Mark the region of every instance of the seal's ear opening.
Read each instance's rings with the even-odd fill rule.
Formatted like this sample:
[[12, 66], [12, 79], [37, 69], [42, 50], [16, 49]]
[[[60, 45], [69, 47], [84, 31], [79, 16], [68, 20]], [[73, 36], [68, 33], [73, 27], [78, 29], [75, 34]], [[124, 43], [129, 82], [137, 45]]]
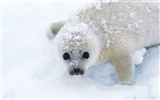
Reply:
[[59, 21], [51, 23], [47, 31], [47, 35], [49, 39], [53, 39], [57, 34], [62, 27], [64, 26], [65, 22], [66, 21]]

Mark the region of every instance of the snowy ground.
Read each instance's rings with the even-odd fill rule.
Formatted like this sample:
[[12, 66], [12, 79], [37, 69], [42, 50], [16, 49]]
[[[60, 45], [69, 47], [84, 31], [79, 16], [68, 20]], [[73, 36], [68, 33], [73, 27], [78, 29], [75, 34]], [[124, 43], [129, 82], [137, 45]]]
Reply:
[[[3, 6], [3, 64], [3, 91], [2, 95], [3, 99], [46, 99], [61, 98], [65, 99], [76, 98], [76, 99], [83, 98], [92, 98], [97, 99], [101, 98], [128, 99], [126, 98], [134, 99], [138, 98], [145, 99], [158, 99], [159, 97], [159, 52], [160, 46], [149, 49], [147, 53], [144, 48], [138, 51], [133, 54], [134, 60], [135, 58], [135, 63], [142, 63], [136, 66], [136, 82], [133, 86], [122, 85], [118, 83], [116, 75], [113, 66], [109, 63], [101, 66], [95, 67], [90, 68], [87, 73], [83, 76], [78, 76], [72, 77], [68, 75], [62, 66], [55, 61], [53, 53], [53, 41], [48, 39], [46, 35], [46, 30], [49, 24], [52, 22], [65, 19], [72, 15], [77, 9], [84, 5], [84, 3], [57, 3], [20, 3], [15, 3], [4, 3]], [[144, 59], [142, 56], [145, 52]]]
[[[2, 88], [2, 80], [1, 82], [2, 78], [1, 80], [2, 76], [1, 75], [2, 75], [1, 71], [2, 73], [1, 69], [2, 67], [1, 66], [2, 62], [1, 64], [2, 60], [1, 59], [2, 55], [1, 52], [2, 54], [1, 50], [0, 48], [0, 88], [1, 88], [0, 91], [0, 99], [1, 97], [2, 92], [1, 94]], [[2, 17], [1, 14], [1, 4], [0, 7], [0, 19]], [[0, 47], [1, 49], [1, 42], [2, 44], [1, 40], [1, 33], [0, 35]], [[0, 33], [2, 32], [1, 28], [2, 28], [1, 24], [0, 25]], [[0, 22], [1, 23], [1, 20]]]

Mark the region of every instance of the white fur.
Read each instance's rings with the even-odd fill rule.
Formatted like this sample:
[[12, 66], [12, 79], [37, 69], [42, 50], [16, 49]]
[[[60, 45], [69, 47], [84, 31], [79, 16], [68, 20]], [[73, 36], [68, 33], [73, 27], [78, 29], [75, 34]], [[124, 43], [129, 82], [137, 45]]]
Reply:
[[[71, 24], [67, 24], [62, 28], [64, 29], [61, 29], [55, 39], [55, 53], [56, 57], [60, 62], [64, 61], [62, 57], [63, 56], [58, 54], [63, 54], [63, 52], [67, 50], [72, 51], [79, 49], [84, 49], [89, 50], [91, 55], [91, 59], [88, 60], [86, 64], [86, 69], [94, 64], [95, 64], [98, 59], [98, 56], [96, 55], [99, 55], [100, 49], [99, 41], [96, 35], [92, 34], [94, 32], [87, 27], [89, 26], [84, 26], [86, 25], [82, 23], [78, 24], [72, 23]], [[84, 41], [83, 38], [80, 38], [80, 41], [82, 42], [75, 42], [77, 41], [73, 39], [78, 39], [72, 35], [74, 34], [79, 34], [76, 36], [82, 36], [86, 39]], [[70, 45], [68, 44], [71, 43], [70, 40], [74, 40], [71, 42], [74, 44]], [[86, 45], [87, 43], [87, 47], [83, 45]], [[81, 47], [84, 46], [83, 48], [78, 48]], [[76, 45], [74, 48], [73, 45]], [[75, 47], [78, 46], [77, 48]], [[96, 49], [91, 49], [94, 48]], [[86, 33], [83, 33], [84, 32]]]
[[[62, 54], [66, 49], [75, 51], [78, 49], [89, 49], [91, 57], [86, 64], [86, 68], [89, 67], [100, 64], [110, 61], [114, 64], [120, 83], [125, 84], [130, 84], [134, 83], [134, 64], [131, 56], [133, 52], [144, 47], [150, 46], [159, 43], [159, 9], [154, 3], [134, 2], [136, 3], [130, 2], [127, 3], [123, 2], [119, 2], [115, 3], [102, 3], [90, 5], [88, 8], [84, 9], [67, 21], [64, 25], [60, 30], [55, 38], [56, 56], [59, 60], [61, 62], [66, 66], [62, 58]], [[75, 35], [82, 37], [79, 41], [75, 40]], [[78, 46], [77, 42], [78, 43], [82, 43], [80, 42], [85, 42]], [[72, 45], [69, 44], [73, 41]]]

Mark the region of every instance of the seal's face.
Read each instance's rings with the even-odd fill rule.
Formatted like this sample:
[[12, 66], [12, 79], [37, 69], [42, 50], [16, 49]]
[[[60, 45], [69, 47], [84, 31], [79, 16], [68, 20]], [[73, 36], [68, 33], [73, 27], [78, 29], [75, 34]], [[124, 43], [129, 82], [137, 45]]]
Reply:
[[[66, 67], [70, 75], [83, 75], [88, 67], [92, 66], [96, 61], [98, 59], [99, 53], [99, 46], [97, 37], [93, 34], [93, 32], [86, 29], [82, 27], [83, 30], [73, 31], [72, 31], [67, 28], [62, 28], [58, 34], [55, 38], [55, 56], [57, 57], [61, 64], [62, 64]], [[70, 27], [75, 30], [80, 28], [80, 26], [75, 26], [77, 27]]]
[[67, 51], [62, 54], [62, 57], [64, 61], [68, 67], [68, 71], [70, 75], [83, 75], [85, 71], [85, 68], [84, 68], [86, 65], [87, 60], [89, 60], [90, 56], [90, 55], [89, 51], [79, 50], [75, 51], [68, 51], [67, 53]]

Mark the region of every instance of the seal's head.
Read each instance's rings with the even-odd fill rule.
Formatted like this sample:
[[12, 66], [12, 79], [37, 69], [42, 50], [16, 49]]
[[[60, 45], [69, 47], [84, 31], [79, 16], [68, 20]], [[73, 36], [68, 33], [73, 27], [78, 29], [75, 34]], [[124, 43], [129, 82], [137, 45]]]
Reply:
[[87, 24], [83, 23], [79, 23], [81, 24], [68, 24], [66, 25], [60, 30], [55, 38], [55, 53], [56, 57], [60, 62], [61, 63], [66, 67], [67, 67], [68, 71], [70, 75], [82, 75], [84, 74], [86, 69], [94, 64], [97, 60], [99, 56], [99, 47], [98, 40], [96, 36], [93, 31], [89, 28]]

